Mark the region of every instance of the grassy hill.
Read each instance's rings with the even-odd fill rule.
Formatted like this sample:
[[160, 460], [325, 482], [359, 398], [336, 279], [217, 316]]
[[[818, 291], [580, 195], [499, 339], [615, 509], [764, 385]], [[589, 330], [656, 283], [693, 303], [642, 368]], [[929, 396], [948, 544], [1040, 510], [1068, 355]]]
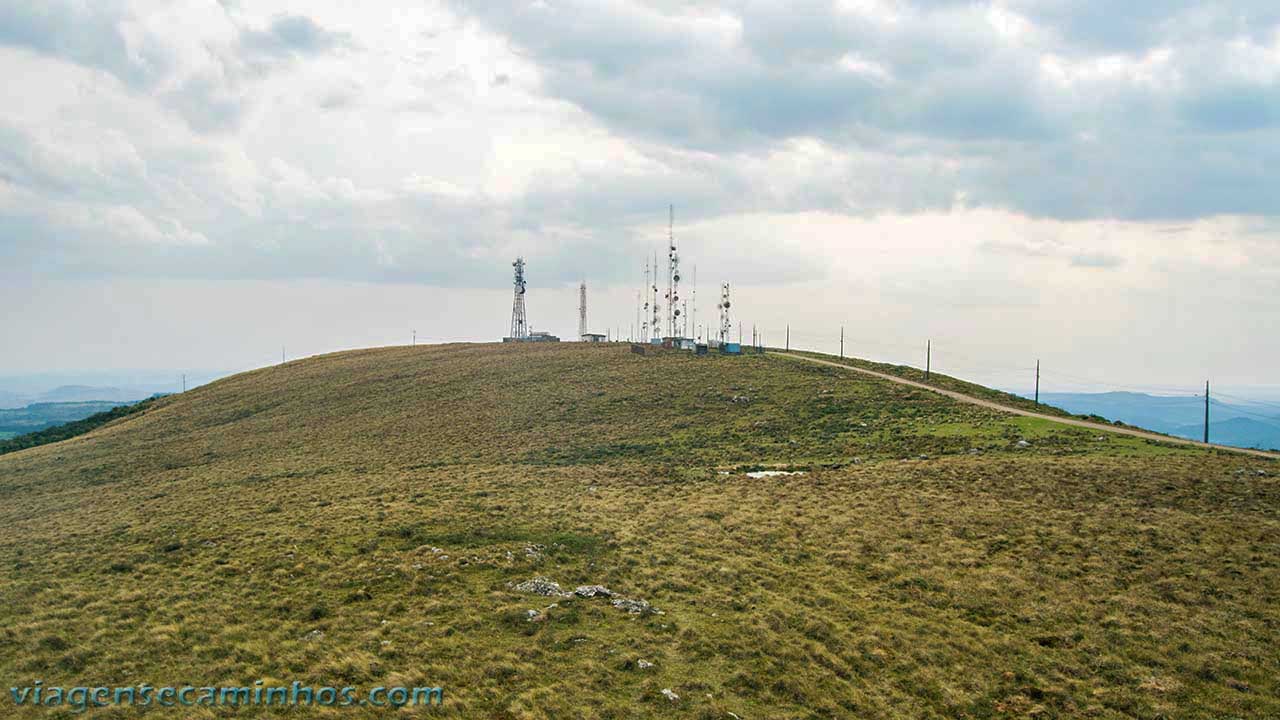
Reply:
[[[445, 705], [404, 711], [396, 717], [593, 718], [1267, 717], [1280, 715], [1280, 491], [1271, 462], [1011, 417], [896, 384], [770, 356], [632, 355], [618, 345], [421, 346], [338, 353], [233, 376], [173, 397], [77, 438], [0, 457], [0, 678], [15, 685], [268, 684], [442, 686]], [[662, 612], [633, 614], [603, 599], [542, 597], [514, 587], [538, 575], [567, 587], [597, 583]], [[388, 717], [387, 711], [350, 708], [317, 712], [318, 717]], [[232, 717], [228, 709], [189, 708], [181, 717]], [[803, 470], [805, 474], [750, 477], [761, 468]], [[94, 717], [137, 717], [132, 708], [96, 711]]]

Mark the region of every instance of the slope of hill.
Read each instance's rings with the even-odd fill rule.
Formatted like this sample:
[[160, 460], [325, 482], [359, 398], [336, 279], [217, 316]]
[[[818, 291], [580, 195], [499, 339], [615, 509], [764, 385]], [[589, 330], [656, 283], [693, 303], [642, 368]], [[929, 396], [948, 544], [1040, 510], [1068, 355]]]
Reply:
[[[1276, 643], [1280, 618], [1280, 498], [1274, 462], [1117, 436], [957, 403], [927, 391], [774, 357], [634, 356], [618, 345], [462, 345], [366, 350], [317, 357], [226, 378], [71, 440], [0, 457], [0, 673], [11, 684], [268, 684], [443, 686], [445, 706], [409, 716], [525, 718], [737, 717], [1262, 717], [1280, 714]], [[572, 587], [596, 583], [662, 611], [631, 613], [599, 597], [542, 597], [517, 586], [537, 575]], [[806, 474], [751, 477], [745, 470], [800, 469]], [[334, 717], [387, 717], [371, 708], [348, 708]], [[195, 707], [189, 717], [224, 717]]]

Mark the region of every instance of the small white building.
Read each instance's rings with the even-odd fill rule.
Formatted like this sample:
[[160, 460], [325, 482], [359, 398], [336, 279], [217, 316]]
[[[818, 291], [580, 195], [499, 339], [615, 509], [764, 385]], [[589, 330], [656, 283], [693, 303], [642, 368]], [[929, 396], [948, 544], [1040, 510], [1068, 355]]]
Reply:
[[597, 343], [606, 341], [606, 335], [597, 333], [585, 333], [581, 335], [580, 341], [585, 342], [592, 342]]

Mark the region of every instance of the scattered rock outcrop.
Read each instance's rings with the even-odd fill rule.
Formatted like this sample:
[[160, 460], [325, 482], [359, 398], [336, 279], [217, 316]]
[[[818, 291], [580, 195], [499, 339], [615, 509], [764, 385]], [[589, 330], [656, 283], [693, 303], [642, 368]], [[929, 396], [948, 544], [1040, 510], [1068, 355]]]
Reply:
[[[612, 606], [632, 614], [663, 614], [654, 608], [645, 600], [619, 597], [607, 587], [600, 585], [579, 585], [571, 592], [565, 591], [558, 583], [543, 576], [536, 576], [523, 582], [508, 586], [518, 592], [527, 593], [546, 597], [565, 598], [577, 597], [586, 599], [597, 598], [610, 598]], [[531, 614], [530, 621], [535, 618]]]
[[660, 612], [652, 607], [647, 601], [639, 599], [620, 598], [616, 598], [611, 601], [613, 607], [624, 610], [630, 614], [647, 614]]
[[572, 595], [562, 590], [559, 584], [543, 576], [537, 576], [531, 579], [515, 585], [514, 589], [519, 592], [529, 593], [549, 597], [566, 597]]

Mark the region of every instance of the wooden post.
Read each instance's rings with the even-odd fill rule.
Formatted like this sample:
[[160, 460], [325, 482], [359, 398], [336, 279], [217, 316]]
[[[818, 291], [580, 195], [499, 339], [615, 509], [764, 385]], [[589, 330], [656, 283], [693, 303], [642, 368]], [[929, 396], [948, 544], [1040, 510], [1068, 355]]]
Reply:
[[1209, 381], [1206, 379], [1205, 388], [1205, 402], [1204, 425], [1204, 443], [1209, 444], [1209, 410], [1210, 396]]

